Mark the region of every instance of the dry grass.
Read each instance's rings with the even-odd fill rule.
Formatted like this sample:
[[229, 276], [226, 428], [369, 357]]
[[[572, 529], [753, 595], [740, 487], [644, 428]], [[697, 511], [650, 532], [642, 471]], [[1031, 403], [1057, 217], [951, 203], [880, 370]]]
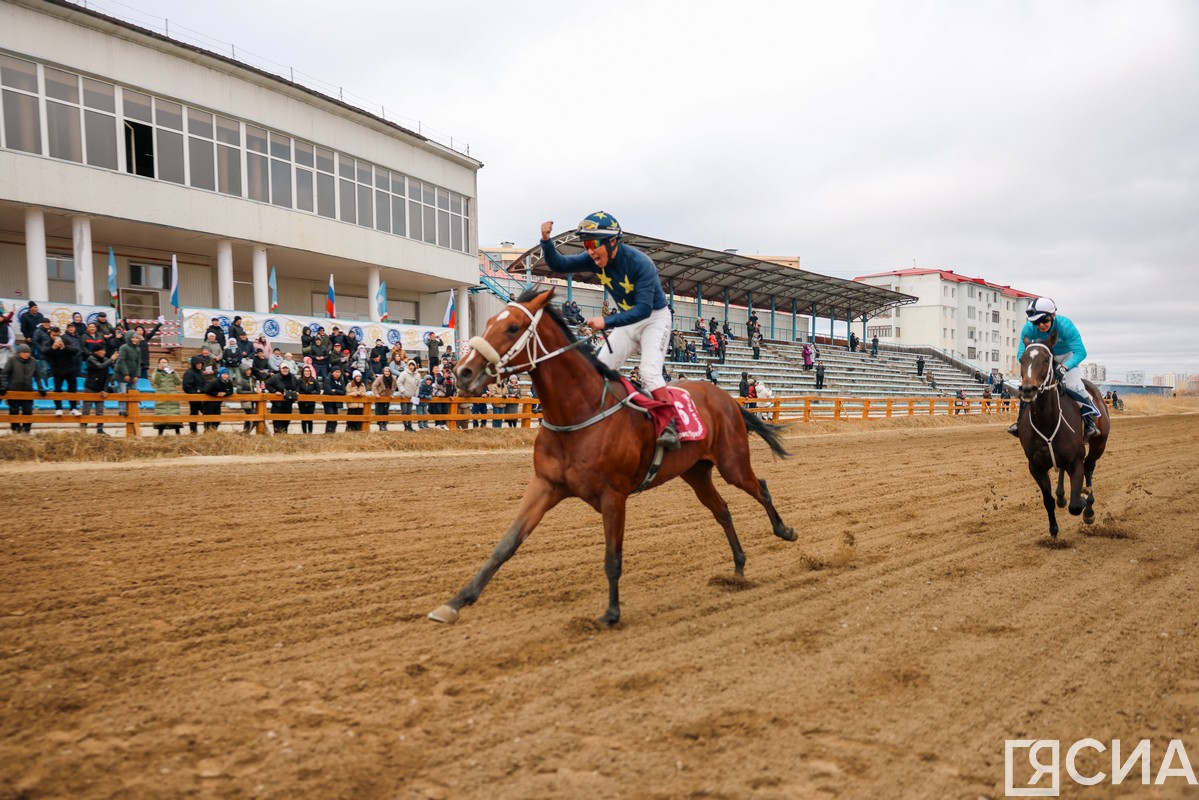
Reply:
[[[239, 456], [254, 457], [336, 453], [433, 452], [452, 450], [486, 451], [531, 448], [538, 429], [484, 428], [461, 431], [400, 431], [361, 433], [340, 432], [336, 435], [243, 436], [232, 432], [190, 436], [103, 437], [72, 432], [48, 432], [30, 436], [0, 436], [0, 462], [117, 462], [199, 456]], [[868, 420], [821, 420], [786, 424], [784, 439], [872, 430], [949, 428], [962, 426], [1010, 424], [1012, 414], [982, 415], [975, 414], [876, 418]], [[1199, 412], [1199, 397], [1168, 398], [1145, 396], [1128, 396], [1125, 411], [1114, 416], [1145, 416]]]
[[164, 459], [191, 456], [244, 456], [248, 457], [334, 453], [407, 452], [458, 450], [501, 450], [530, 447], [536, 434], [536, 429], [505, 428], [501, 429], [480, 429], [453, 432], [437, 430], [358, 433], [264, 436], [218, 432], [194, 436], [186, 434], [179, 436], [105, 437], [68, 432], [58, 432], [27, 436], [5, 436], [0, 439], [0, 462], [26, 461], [37, 462], [120, 462], [141, 459]]

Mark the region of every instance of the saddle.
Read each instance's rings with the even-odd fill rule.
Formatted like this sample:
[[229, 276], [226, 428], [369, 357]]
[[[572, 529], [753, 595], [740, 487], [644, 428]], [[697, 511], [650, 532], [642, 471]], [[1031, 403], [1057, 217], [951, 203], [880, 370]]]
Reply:
[[671, 399], [670, 403], [659, 401], [637, 389], [628, 379], [622, 376], [622, 382], [632, 403], [648, 412], [655, 424], [655, 436], [659, 436], [673, 418], [676, 422], [676, 427], [681, 441], [692, 441], [704, 439], [707, 435], [705, 426], [689, 393], [684, 389], [672, 386], [666, 387], [668, 395]]

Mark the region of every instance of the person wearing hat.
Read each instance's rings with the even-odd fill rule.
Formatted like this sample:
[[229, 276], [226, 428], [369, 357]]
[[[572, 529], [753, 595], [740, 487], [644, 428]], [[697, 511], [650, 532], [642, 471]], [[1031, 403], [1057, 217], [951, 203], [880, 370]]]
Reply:
[[381, 375], [384, 367], [388, 365], [391, 350], [384, 344], [382, 339], [375, 339], [375, 345], [370, 351], [370, 367], [373, 374], [377, 376]]
[[4, 304], [0, 301], [0, 371], [1, 373], [14, 353], [17, 342], [17, 337], [11, 324], [15, 313], [14, 311], [5, 312]]
[[384, 418], [378, 421], [379, 431], [387, 431], [388, 422], [386, 418], [390, 413], [390, 406], [397, 389], [397, 382], [390, 366], [384, 366], [379, 376], [374, 379], [371, 386], [371, 391], [376, 398], [375, 409], [376, 416]]
[[[265, 385], [265, 392], [278, 395], [279, 399], [272, 400], [270, 409], [272, 414], [293, 414], [293, 405], [299, 391], [299, 379], [293, 374], [291, 362], [286, 360], [281, 363], [279, 371], [268, 379]], [[275, 434], [287, 433], [290, 424], [290, 420], [273, 420], [272, 424]]]
[[[124, 393], [137, 388], [137, 382], [141, 368], [141, 351], [140, 347], [141, 339], [137, 334], [132, 332], [125, 334], [124, 343], [119, 348], [114, 369], [114, 377], [117, 393]], [[121, 404], [119, 413], [123, 416], [128, 414], [127, 404]]]
[[25, 344], [32, 346], [34, 332], [46, 318], [39, 310], [38, 304], [34, 301], [30, 301], [23, 315], [19, 315], [21, 334]]
[[[418, 403], [418, 396], [421, 384], [421, 378], [416, 369], [416, 364], [415, 360], [408, 359], [404, 368], [396, 377], [397, 386], [396, 393], [401, 400], [401, 414], [407, 416], [414, 413], [414, 404]], [[412, 421], [404, 421], [404, 427], [405, 431], [413, 431]]]
[[[323, 384], [323, 394], [335, 397], [340, 396], [344, 397], [347, 392], [346, 379], [340, 365], [334, 365]], [[334, 400], [332, 401], [322, 402], [323, 412], [327, 414], [339, 414], [341, 409], [341, 402]], [[336, 432], [337, 420], [326, 420], [325, 434], [331, 434]]]
[[[104, 310], [97, 313], [97, 318], [95, 322], [96, 330], [101, 338], [110, 341], [115, 335], [115, 330], [113, 325], [107, 318], [107, 314]], [[117, 347], [108, 347], [109, 353], [114, 353]]]
[[206, 383], [203, 392], [208, 397], [217, 399], [204, 401], [204, 413], [206, 417], [216, 417], [213, 421], [205, 421], [205, 431], [215, 431], [219, 429], [219, 418], [222, 412], [222, 398], [231, 397], [236, 393], [236, 389], [232, 382], [229, 370], [222, 368], [217, 372], [217, 376]]
[[219, 346], [223, 349], [227, 340], [225, 330], [221, 327], [220, 322], [218, 317], [213, 317], [210, 324], [205, 332], [205, 340], [215, 340]]
[[[182, 387], [183, 392], [187, 394], [202, 394], [209, 378], [204, 374], [205, 362], [201, 356], [197, 355], [192, 357], [189, 368], [183, 376]], [[189, 415], [195, 417], [203, 414], [205, 403], [200, 401], [189, 401]], [[198, 424], [192, 421], [189, 425], [192, 434], [198, 433]]]
[[[596, 274], [616, 303], [617, 313], [607, 316], [596, 316], [586, 323], [594, 331], [610, 330], [608, 346], [600, 348], [597, 357], [606, 366], [618, 371], [633, 353], [640, 349], [644, 390], [673, 410], [662, 376], [666, 349], [672, 325], [670, 309], [654, 262], [645, 253], [623, 242], [623, 231], [616, 219], [602, 211], [586, 216], [577, 227], [575, 232], [586, 252], [568, 256], [560, 255], [552, 239], [553, 221], [542, 222], [540, 233], [542, 251], [546, 266], [554, 273], [590, 272]], [[673, 417], [659, 435], [656, 444], [666, 450], [678, 450], [681, 444]]]
[[[5, 366], [0, 383], [0, 396], [4, 396], [9, 391], [31, 392], [36, 390], [42, 396], [46, 396], [46, 386], [40, 373], [37, 363], [33, 358], [32, 349], [29, 345], [21, 343], [16, 347], [16, 358], [11, 358]], [[19, 400], [7, 399], [11, 415], [32, 415], [34, 403], [33, 399]], [[12, 433], [30, 433], [32, 427], [30, 423], [12, 423]]]

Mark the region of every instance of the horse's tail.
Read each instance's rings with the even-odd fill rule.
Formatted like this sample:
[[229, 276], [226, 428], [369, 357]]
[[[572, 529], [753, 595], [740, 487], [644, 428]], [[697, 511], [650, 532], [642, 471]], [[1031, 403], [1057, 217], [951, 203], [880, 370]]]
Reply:
[[743, 407], [739, 407], [742, 418], [750, 432], [756, 433], [764, 439], [774, 454], [785, 459], [791, 455], [782, 445], [780, 439], [780, 433], [788, 426], [769, 424], [763, 421], [757, 414], [749, 412]]

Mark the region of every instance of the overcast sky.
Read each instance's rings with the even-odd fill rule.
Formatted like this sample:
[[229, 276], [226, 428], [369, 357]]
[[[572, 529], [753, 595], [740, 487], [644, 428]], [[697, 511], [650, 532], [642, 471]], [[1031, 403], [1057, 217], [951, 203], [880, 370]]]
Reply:
[[347, 92], [346, 100], [470, 145], [470, 154], [485, 164], [479, 175], [479, 244], [535, 244], [541, 220], [554, 219], [560, 232], [601, 207], [637, 233], [746, 254], [800, 255], [804, 268], [842, 278], [910, 267], [940, 268], [1052, 297], [1080, 328], [1091, 356], [1119, 380], [1126, 370], [1199, 372], [1199, 341], [1192, 326], [1199, 304], [1199, 7], [1188, 0], [861, 2], [666, 2], [610, 0], [604, 3], [353, 0], [340, 4], [307, 0], [90, 0], [88, 6], [161, 32], [226, 53], [231, 43], [248, 62]]

